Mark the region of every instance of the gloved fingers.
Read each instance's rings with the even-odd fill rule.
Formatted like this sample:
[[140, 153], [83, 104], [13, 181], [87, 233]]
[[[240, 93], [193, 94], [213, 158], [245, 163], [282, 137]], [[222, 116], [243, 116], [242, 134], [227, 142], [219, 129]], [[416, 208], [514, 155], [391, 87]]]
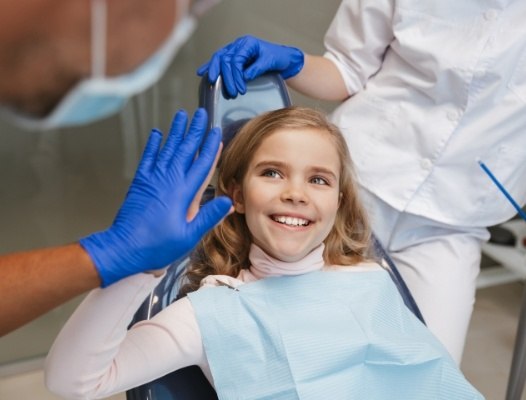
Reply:
[[236, 97], [238, 92], [236, 82], [232, 76], [232, 72], [229, 66], [224, 64], [229, 62], [230, 56], [223, 53], [221, 57], [214, 58], [210, 61], [204, 64], [197, 70], [197, 75], [202, 76], [206, 73], [208, 73], [208, 79], [210, 83], [214, 84], [217, 80], [220, 74], [222, 76], [223, 84], [229, 96]]
[[246, 49], [240, 49], [239, 52], [234, 55], [230, 58], [230, 67], [232, 79], [238, 93], [243, 95], [247, 92], [246, 81], [244, 71], [246, 66], [253, 58], [250, 51]]
[[221, 60], [220, 66], [221, 70], [222, 81], [224, 88], [230, 97], [234, 98], [238, 96], [239, 91], [234, 77], [234, 72], [232, 68], [231, 58], [230, 55], [225, 55]]
[[194, 161], [192, 166], [188, 172], [186, 178], [186, 183], [189, 193], [192, 193], [193, 198], [198, 191], [200, 187], [204, 186], [205, 188], [208, 183], [207, 176], [211, 178], [215, 170], [215, 166], [218, 160], [221, 143], [221, 134], [219, 128], [214, 128], [209, 132], [197, 158]]
[[[201, 152], [200, 156], [202, 156], [204, 151], [204, 159], [197, 159], [195, 163], [187, 177], [187, 180], [192, 184], [202, 182], [193, 199], [188, 209], [186, 217], [188, 222], [189, 221], [193, 220], [201, 205], [203, 195], [205, 192], [214, 174], [222, 149], [222, 143], [219, 143], [214, 160], [210, 166], [210, 157], [216, 145], [215, 139], [210, 145]], [[217, 135], [219, 128], [214, 128], [208, 135]], [[195, 191], [195, 185], [192, 185], [189, 189], [191, 192]], [[203, 172], [208, 171], [207, 177], [203, 179]]]
[[152, 170], [158, 155], [160, 147], [162, 140], [162, 133], [156, 129], [153, 129], [151, 132], [142, 155], [141, 160], [137, 169], [137, 174], [147, 174]]
[[198, 74], [200, 70], [203, 74], [206, 72], [208, 73], [208, 78], [210, 83], [215, 83], [217, 79], [221, 73], [221, 66], [220, 68], [221, 61], [225, 53], [227, 53], [230, 48], [233, 44], [230, 44], [215, 52], [212, 56], [210, 60], [199, 68]]
[[230, 51], [231, 56], [230, 61], [233, 79], [236, 85], [238, 92], [242, 94], [246, 94], [246, 82], [247, 80], [244, 72], [247, 66], [248, 66], [252, 63], [256, 63], [265, 58], [261, 53], [261, 50], [259, 44], [259, 40], [251, 36], [244, 36], [236, 41], [235, 44]]
[[[271, 67], [269, 60], [273, 59], [273, 55], [269, 51], [265, 51], [266, 48], [274, 46], [273, 44], [262, 40], [252, 36], [245, 36], [239, 40], [235, 59], [236, 67], [241, 74], [240, 80], [244, 82], [251, 80], [268, 71]], [[247, 71], [257, 71], [257, 73], [251, 72], [247, 73]]]
[[242, 94], [246, 93], [246, 80], [244, 74], [244, 70], [247, 65], [261, 56], [259, 53], [260, 46], [259, 45], [262, 41], [252, 36], [248, 35], [239, 38], [214, 53], [209, 61], [200, 66], [197, 71], [198, 75], [202, 76], [207, 72], [210, 83], [215, 83], [220, 74], [222, 76], [224, 88], [231, 97], [236, 97], [239, 93]]
[[241, 94], [245, 94], [247, 90], [246, 86], [246, 82], [260, 75], [266, 71], [263, 71], [249, 79], [245, 73], [246, 68], [249, 67], [255, 63], [262, 64], [268, 64], [267, 59], [268, 57], [263, 54], [260, 44], [262, 41], [252, 36], [244, 36], [237, 40], [230, 50], [230, 56], [229, 60], [230, 64], [232, 79], [236, 86], [237, 92]]
[[188, 236], [194, 238], [196, 243], [198, 242], [203, 235], [216, 225], [233, 210], [232, 201], [229, 197], [221, 196], [212, 200], [201, 207], [198, 213], [193, 220], [189, 223], [188, 230]]
[[181, 110], [176, 113], [173, 119], [171, 124], [170, 131], [163, 148], [160, 153], [157, 164], [160, 169], [164, 171], [176, 152], [184, 138], [184, 135], [188, 121], [188, 116], [185, 110]]
[[253, 63], [244, 71], [243, 78], [246, 81], [250, 81], [271, 70], [272, 69], [269, 65], [268, 59], [264, 59], [260, 58], [262, 59], [258, 59]]
[[208, 75], [208, 79], [211, 84], [214, 84], [217, 80], [221, 72], [220, 64], [221, 60], [221, 58], [217, 53], [212, 56], [212, 57], [208, 64], [208, 68], [207, 71]]
[[243, 70], [237, 69], [236, 68], [232, 70], [232, 72], [233, 80], [235, 84], [238, 93], [242, 95], [243, 95], [247, 92], [247, 88], [244, 76]]
[[[210, 61], [207, 62], [203, 64], [199, 67], [198, 68], [196, 72], [198, 76], [204, 76], [204, 74], [208, 72], [210, 65]], [[214, 81], [215, 82], [210, 82], [212, 83], [216, 82]], [[216, 78], [217, 80], [217, 77]]]
[[208, 117], [206, 112], [203, 108], [199, 108], [195, 112], [190, 123], [187, 133], [177, 150], [174, 154], [171, 163], [171, 168], [177, 170], [182, 174], [186, 174], [192, 165], [194, 161], [197, 152], [202, 142], [205, 135], [208, 121]]

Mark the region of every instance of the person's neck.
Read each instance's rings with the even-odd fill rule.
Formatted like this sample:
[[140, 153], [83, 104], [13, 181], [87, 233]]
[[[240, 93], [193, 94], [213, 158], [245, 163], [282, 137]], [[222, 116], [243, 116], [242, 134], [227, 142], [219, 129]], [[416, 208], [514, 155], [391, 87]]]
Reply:
[[274, 276], [295, 275], [299, 275], [315, 271], [321, 270], [325, 265], [323, 257], [324, 243], [314, 249], [302, 259], [295, 262], [285, 262], [272, 257], [263, 251], [261, 248], [254, 244], [251, 245], [249, 257], [251, 263], [250, 270], [253, 275], [258, 279]]

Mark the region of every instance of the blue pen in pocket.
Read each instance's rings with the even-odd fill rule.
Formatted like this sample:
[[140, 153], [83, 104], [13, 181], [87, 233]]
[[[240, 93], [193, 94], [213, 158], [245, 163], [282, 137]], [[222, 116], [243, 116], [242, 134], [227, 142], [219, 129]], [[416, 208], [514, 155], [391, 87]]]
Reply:
[[517, 211], [521, 218], [526, 221], [526, 214], [519, 205], [499, 181], [493, 174], [487, 166], [483, 162], [479, 160], [478, 162], [481, 167], [491, 179], [499, 189], [509, 201]]

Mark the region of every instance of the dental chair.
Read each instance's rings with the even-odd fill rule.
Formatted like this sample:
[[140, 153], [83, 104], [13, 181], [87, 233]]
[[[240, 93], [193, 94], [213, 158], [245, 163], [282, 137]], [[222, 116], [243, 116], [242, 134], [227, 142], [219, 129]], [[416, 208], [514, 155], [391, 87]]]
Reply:
[[[267, 74], [247, 83], [247, 90], [246, 94], [233, 99], [227, 97], [222, 88], [221, 76], [213, 85], [209, 84], [207, 77], [203, 77], [199, 89], [199, 105], [207, 110], [209, 117], [209, 128], [217, 126], [221, 127], [223, 134], [223, 140], [225, 148], [238, 130], [249, 119], [263, 112], [290, 106], [291, 102], [286, 85], [281, 77], [277, 74]], [[217, 399], [217, 394], [197, 366], [192, 366], [170, 373], [163, 377], [133, 389], [126, 391], [127, 400], [202, 400]], [[149, 319], [154, 315], [177, 299], [184, 272], [189, 263], [189, 258], [170, 265], [164, 278], [145, 301], [135, 315], [131, 325], [142, 320]], [[373, 235], [373, 242], [372, 251], [374, 259], [387, 270], [398, 289], [407, 307], [424, 323], [423, 317], [395, 265], [378, 240]], [[214, 196], [214, 188], [209, 185], [203, 197], [203, 203]]]

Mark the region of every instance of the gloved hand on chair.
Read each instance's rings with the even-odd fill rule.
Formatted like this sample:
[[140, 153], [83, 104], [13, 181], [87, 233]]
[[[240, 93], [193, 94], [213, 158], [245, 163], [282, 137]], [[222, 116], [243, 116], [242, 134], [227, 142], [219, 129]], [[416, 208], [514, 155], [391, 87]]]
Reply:
[[196, 206], [207, 184], [216, 161], [222, 135], [218, 129], [212, 129], [204, 140], [207, 124], [207, 113], [200, 108], [194, 115], [186, 136], [185, 133], [188, 120], [186, 112], [182, 111], [178, 112], [173, 120], [170, 132], [165, 144], [161, 151], [162, 133], [156, 129], [152, 131], [137, 171], [123, 204], [110, 228], [81, 239], [80, 243], [93, 260], [102, 281], [103, 288], [127, 276], [140, 272], [164, 268], [173, 262], [187, 255], [206, 232], [227, 215], [232, 205], [231, 200], [225, 197], [219, 197], [209, 202], [198, 211]]
[[210, 82], [214, 84], [220, 74], [222, 77], [224, 86], [228, 94], [233, 97], [246, 93], [246, 82], [251, 80], [269, 71], [276, 71], [285, 79], [292, 77], [300, 72], [304, 64], [304, 55], [302, 51], [296, 48], [267, 42], [252, 36], [243, 36], [214, 53], [211, 59], [197, 70], [197, 75], [202, 76], [207, 73]]

